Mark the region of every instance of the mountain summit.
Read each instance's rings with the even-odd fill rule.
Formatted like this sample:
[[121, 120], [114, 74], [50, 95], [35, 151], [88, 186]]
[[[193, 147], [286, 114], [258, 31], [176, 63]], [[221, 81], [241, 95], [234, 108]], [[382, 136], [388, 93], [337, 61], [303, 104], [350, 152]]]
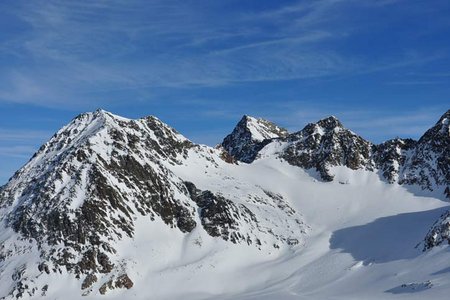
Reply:
[[372, 144], [344, 127], [336, 117], [332, 116], [314, 123], [308, 124], [305, 128], [298, 132], [294, 133], [285, 139], [284, 151], [281, 153], [281, 157], [291, 164], [297, 166], [307, 169], [314, 169], [319, 172], [322, 179], [326, 181], [333, 181], [334, 175], [329, 169], [336, 166], [344, 166], [354, 170], [361, 169], [373, 170], [373, 164], [370, 158], [371, 152]]
[[287, 130], [278, 126], [271, 122], [260, 118], [259, 119], [244, 115], [233, 130], [232, 133], [225, 137], [221, 145], [231, 155], [240, 161], [250, 163], [254, 160], [259, 150], [260, 150], [272, 139], [285, 137], [289, 134]]

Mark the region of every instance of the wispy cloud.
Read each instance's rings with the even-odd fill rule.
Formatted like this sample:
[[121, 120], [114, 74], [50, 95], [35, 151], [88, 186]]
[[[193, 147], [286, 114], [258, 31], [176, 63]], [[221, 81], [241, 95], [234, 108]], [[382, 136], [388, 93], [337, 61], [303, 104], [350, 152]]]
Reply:
[[[7, 53], [15, 53], [27, 62], [18, 65], [12, 65], [0, 71], [0, 101], [4, 101], [52, 106], [81, 106], [94, 102], [102, 105], [102, 98], [109, 97], [116, 90], [140, 91], [161, 87], [179, 88], [227, 85], [246, 82], [275, 81], [329, 77], [375, 72], [403, 67], [438, 58], [432, 55], [424, 56], [419, 53], [411, 58], [408, 51], [396, 53], [395, 57], [380, 58], [375, 61], [360, 55], [351, 55], [328, 45], [343, 40], [361, 29], [347, 20], [351, 7], [365, 7], [373, 1], [352, 1], [336, 0], [304, 1], [246, 13], [230, 10], [225, 21], [221, 18], [224, 4], [214, 3], [203, 5], [172, 0], [136, 1], [49, 1], [20, 2], [16, 6], [3, 4], [5, 9], [25, 23], [28, 29], [3, 43], [0, 47]], [[377, 5], [391, 5], [394, 1], [379, 1]]]
[[36, 148], [31, 146], [14, 146], [6, 147], [0, 146], [0, 157], [5, 158], [14, 158], [29, 159], [33, 153], [34, 152], [36, 151]]
[[41, 130], [19, 129], [4, 129], [0, 128], [0, 140], [2, 143], [9, 142], [27, 142], [46, 139], [51, 137], [52, 133], [48, 131]]
[[36, 152], [42, 143], [43, 143], [51, 137], [52, 133], [44, 130], [22, 129], [0, 128], [0, 185], [5, 181], [22, 165]]
[[396, 81], [388, 82], [388, 84], [393, 85], [427, 85], [444, 84], [448, 84], [448, 83], [443, 81], [429, 80], [409, 80], [407, 81]]
[[395, 115], [386, 115], [386, 113], [381, 111], [367, 112], [364, 114], [357, 114], [348, 117], [347, 126], [358, 132], [362, 132], [365, 136], [376, 136], [385, 138], [406, 137], [418, 138], [425, 133], [425, 131], [432, 127], [444, 111], [444, 109], [429, 107], [425, 109], [413, 110], [406, 110], [401, 113], [396, 112]]

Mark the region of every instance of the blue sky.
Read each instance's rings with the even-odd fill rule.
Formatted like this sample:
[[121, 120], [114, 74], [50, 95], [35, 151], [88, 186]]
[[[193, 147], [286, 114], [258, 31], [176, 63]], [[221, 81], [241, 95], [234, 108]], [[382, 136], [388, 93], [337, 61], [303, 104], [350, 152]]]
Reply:
[[0, 184], [5, 182], [53, 133], [79, 113], [101, 107], [114, 113], [133, 118], [149, 115], [156, 115], [194, 141], [213, 145], [221, 141], [243, 114], [267, 118], [293, 131], [301, 129], [305, 124], [334, 114], [350, 129], [375, 142], [398, 136], [417, 138], [450, 107], [450, 1], [376, 0], [269, 1], [265, 0], [182, 1], [162, 0], [55, 1], [0, 1]]

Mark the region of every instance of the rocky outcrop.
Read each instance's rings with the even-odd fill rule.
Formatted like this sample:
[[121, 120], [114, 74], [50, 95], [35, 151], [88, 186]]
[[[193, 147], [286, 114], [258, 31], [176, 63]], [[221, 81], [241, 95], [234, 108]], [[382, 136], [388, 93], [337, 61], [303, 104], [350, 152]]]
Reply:
[[385, 142], [374, 147], [374, 152], [373, 159], [382, 176], [390, 183], [400, 182], [401, 177], [402, 173], [406, 163], [414, 150], [417, 144], [417, 142], [411, 139], [403, 139], [397, 138]]
[[[388, 182], [411, 186], [418, 186], [424, 190], [433, 191], [437, 189], [444, 189], [450, 186], [450, 144], [449, 131], [450, 109], [441, 117], [437, 123], [418, 140], [396, 138], [377, 145], [371, 143], [344, 127], [338, 119], [332, 116], [307, 125], [300, 131], [290, 134], [268, 121], [260, 122], [261, 127], [252, 126], [248, 124], [256, 124], [255, 118], [245, 116], [238, 124], [231, 134], [226, 137], [222, 145], [232, 156], [238, 160], [249, 163], [258, 158], [262, 150], [270, 144], [279, 144], [278, 151], [271, 154], [279, 156], [290, 164], [306, 169], [316, 170], [323, 181], [331, 181], [335, 178], [331, 168], [338, 166], [344, 166], [354, 170], [360, 169], [379, 172], [380, 176]], [[261, 124], [271, 124], [263, 127]], [[259, 134], [260, 130], [266, 134]], [[248, 128], [260, 128], [252, 130]]]
[[231, 134], [225, 137], [221, 145], [231, 156], [240, 161], [247, 163], [251, 163], [256, 157], [259, 151], [273, 139], [282, 137], [286, 137], [288, 133], [286, 129], [280, 127], [269, 121], [248, 116], [243, 116], [234, 129]]
[[428, 250], [434, 247], [439, 246], [443, 244], [450, 244], [450, 211], [445, 212], [433, 225], [429, 231], [424, 239], [423, 248], [424, 251]]
[[133, 281], [129, 278], [127, 274], [121, 274], [121, 275], [113, 277], [102, 285], [99, 289], [99, 291], [101, 295], [105, 295], [108, 291], [116, 289], [131, 289], [134, 285]]
[[344, 128], [338, 119], [334, 117], [329, 117], [316, 123], [308, 124], [305, 128], [298, 132], [292, 134], [282, 140], [287, 143], [284, 151], [280, 156], [292, 165], [298, 166], [307, 169], [314, 169], [318, 171], [322, 179], [326, 181], [332, 181], [334, 176], [330, 171], [330, 167], [335, 166], [345, 166], [353, 170], [362, 169], [373, 170], [374, 166], [371, 159], [372, 149], [372, 144], [349, 130]]
[[423, 135], [419, 140], [414, 150], [406, 163], [402, 178], [398, 182], [401, 184], [418, 185], [425, 189], [433, 191], [438, 186], [450, 187], [450, 109], [440, 118], [438, 122]]
[[[243, 204], [236, 204], [229, 200], [219, 195], [216, 195], [210, 191], [202, 191], [196, 188], [194, 184], [190, 182], [184, 182], [192, 199], [196, 202], [199, 207], [200, 211], [199, 213], [202, 225], [208, 233], [210, 235], [214, 237], [220, 237], [227, 241], [235, 242], [244, 241], [250, 245], [254, 242], [248, 233], [246, 236], [241, 233], [240, 226], [243, 224], [257, 228], [259, 223], [255, 214]], [[255, 241], [259, 243], [261, 241]]]

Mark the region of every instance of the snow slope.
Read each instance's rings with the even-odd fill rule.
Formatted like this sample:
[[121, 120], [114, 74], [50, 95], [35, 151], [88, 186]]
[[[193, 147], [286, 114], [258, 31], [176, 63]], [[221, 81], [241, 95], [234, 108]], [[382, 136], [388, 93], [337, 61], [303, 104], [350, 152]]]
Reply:
[[[221, 299], [352, 299], [385, 299], [390, 297], [397, 298], [402, 296], [387, 291], [403, 284], [432, 280], [433, 288], [422, 292], [426, 295], [444, 295], [450, 286], [445, 284], [446, 273], [438, 273], [450, 266], [448, 249], [439, 249], [424, 254], [421, 247], [415, 248], [423, 239], [429, 227], [440, 214], [447, 209], [447, 203], [430, 197], [417, 197], [408, 192], [403, 186], [385, 184], [376, 174], [366, 171], [354, 171], [344, 168], [335, 171], [339, 174], [339, 181], [328, 183], [317, 181], [302, 170], [273, 158], [260, 159], [248, 166], [239, 166], [231, 168], [232, 175], [238, 181], [256, 182], [265, 188], [281, 194], [288, 199], [302, 212], [305, 222], [311, 227], [304, 246], [283, 254], [283, 258], [248, 266], [242, 270], [230, 270], [231, 274], [227, 281], [228, 291], [219, 292]], [[262, 274], [267, 276], [264, 280], [249, 287], [250, 291], [241, 292], [233, 287], [237, 284], [233, 279], [233, 274], [241, 273], [248, 283]], [[202, 175], [203, 185], [210, 187], [219, 185], [218, 180], [206, 180]], [[408, 299], [416, 294], [404, 293]], [[423, 298], [424, 294], [418, 293], [417, 299]], [[265, 174], [264, 178], [257, 174]], [[208, 295], [211, 299], [216, 296]]]
[[[135, 190], [152, 192], [137, 184], [132, 188], [122, 185], [119, 174], [134, 183], [135, 174], [114, 173], [99, 161], [93, 160], [92, 153], [112, 159], [107, 153], [117, 148], [136, 158], [142, 166], [157, 173], [176, 203], [179, 199], [196, 225], [180, 228], [175, 221], [170, 223], [150, 205], [151, 217], [132, 208], [140, 198], [129, 196], [119, 202], [131, 207], [132, 235], [100, 235], [115, 250], [107, 255], [115, 267], [109, 273], [81, 272], [79, 279], [74, 272], [66, 271], [64, 265], [54, 273], [37, 269], [43, 256], [33, 237], [24, 239], [5, 222], [0, 235], [3, 258], [0, 262], [1, 281], [0, 296], [7, 296], [13, 285], [21, 284], [12, 296], [21, 295], [23, 299], [79, 299], [83, 293], [85, 299], [348, 299], [447, 299], [450, 292], [450, 247], [441, 243], [424, 252], [424, 239], [433, 223], [449, 208], [441, 188], [424, 191], [417, 187], [388, 182], [377, 168], [351, 168], [345, 165], [327, 165], [327, 171], [333, 174], [333, 181], [325, 182], [314, 169], [304, 169], [289, 163], [279, 155], [291, 142], [272, 138], [258, 152], [258, 157], [250, 163], [231, 163], [223, 158], [223, 150], [193, 144], [158, 120], [156, 127], [134, 130], [143, 124], [102, 112], [97, 114], [109, 122], [92, 122], [93, 114], [82, 118], [82, 126], [72, 123], [69, 131], [82, 128], [85, 133], [73, 141], [59, 138], [64, 128], [56, 138], [67, 152], [51, 142], [2, 189], [3, 202], [2, 221], [19, 204], [34, 200], [33, 195], [25, 192], [34, 179], [42, 176], [44, 183], [54, 169], [72, 164], [79, 168], [81, 179], [91, 165], [102, 165], [103, 175], [112, 181], [111, 186], [130, 196]], [[255, 218], [239, 219], [237, 232], [250, 237], [253, 242], [231, 242], [228, 234], [222, 235], [224, 228], [221, 219], [210, 219], [210, 223], [201, 218], [208, 207], [201, 204], [208, 190], [215, 200], [225, 199], [233, 203], [221, 212], [233, 215], [233, 207], [239, 207], [239, 216], [249, 210]], [[51, 190], [60, 205], [70, 208], [71, 215], [91, 199], [83, 179], [79, 185], [70, 180], [70, 172], [64, 171]], [[62, 166], [55, 157], [63, 154], [70, 158], [71, 149], [79, 151], [81, 139], [95, 136], [95, 142], [83, 149], [91, 154], [84, 163], [64, 158]], [[131, 135], [119, 146], [111, 135], [111, 128]], [[90, 288], [82, 289], [85, 277], [95, 273], [98, 279]], [[116, 286], [123, 273], [132, 281], [132, 288]], [[220, 236], [211, 235], [210, 225], [219, 225]], [[103, 296], [100, 290], [109, 280], [113, 286]], [[185, 145], [174, 152], [173, 139]], [[187, 193], [188, 182], [194, 183], [197, 190]], [[134, 149], [126, 146], [130, 139], [136, 142]], [[171, 137], [161, 139], [160, 128]], [[148, 147], [145, 142], [149, 139], [158, 143]], [[33, 213], [45, 215], [45, 211], [39, 210]], [[134, 140], [131, 136], [142, 136], [140, 140]], [[38, 289], [30, 296], [30, 288]], [[45, 242], [43, 247], [54, 247]]]

